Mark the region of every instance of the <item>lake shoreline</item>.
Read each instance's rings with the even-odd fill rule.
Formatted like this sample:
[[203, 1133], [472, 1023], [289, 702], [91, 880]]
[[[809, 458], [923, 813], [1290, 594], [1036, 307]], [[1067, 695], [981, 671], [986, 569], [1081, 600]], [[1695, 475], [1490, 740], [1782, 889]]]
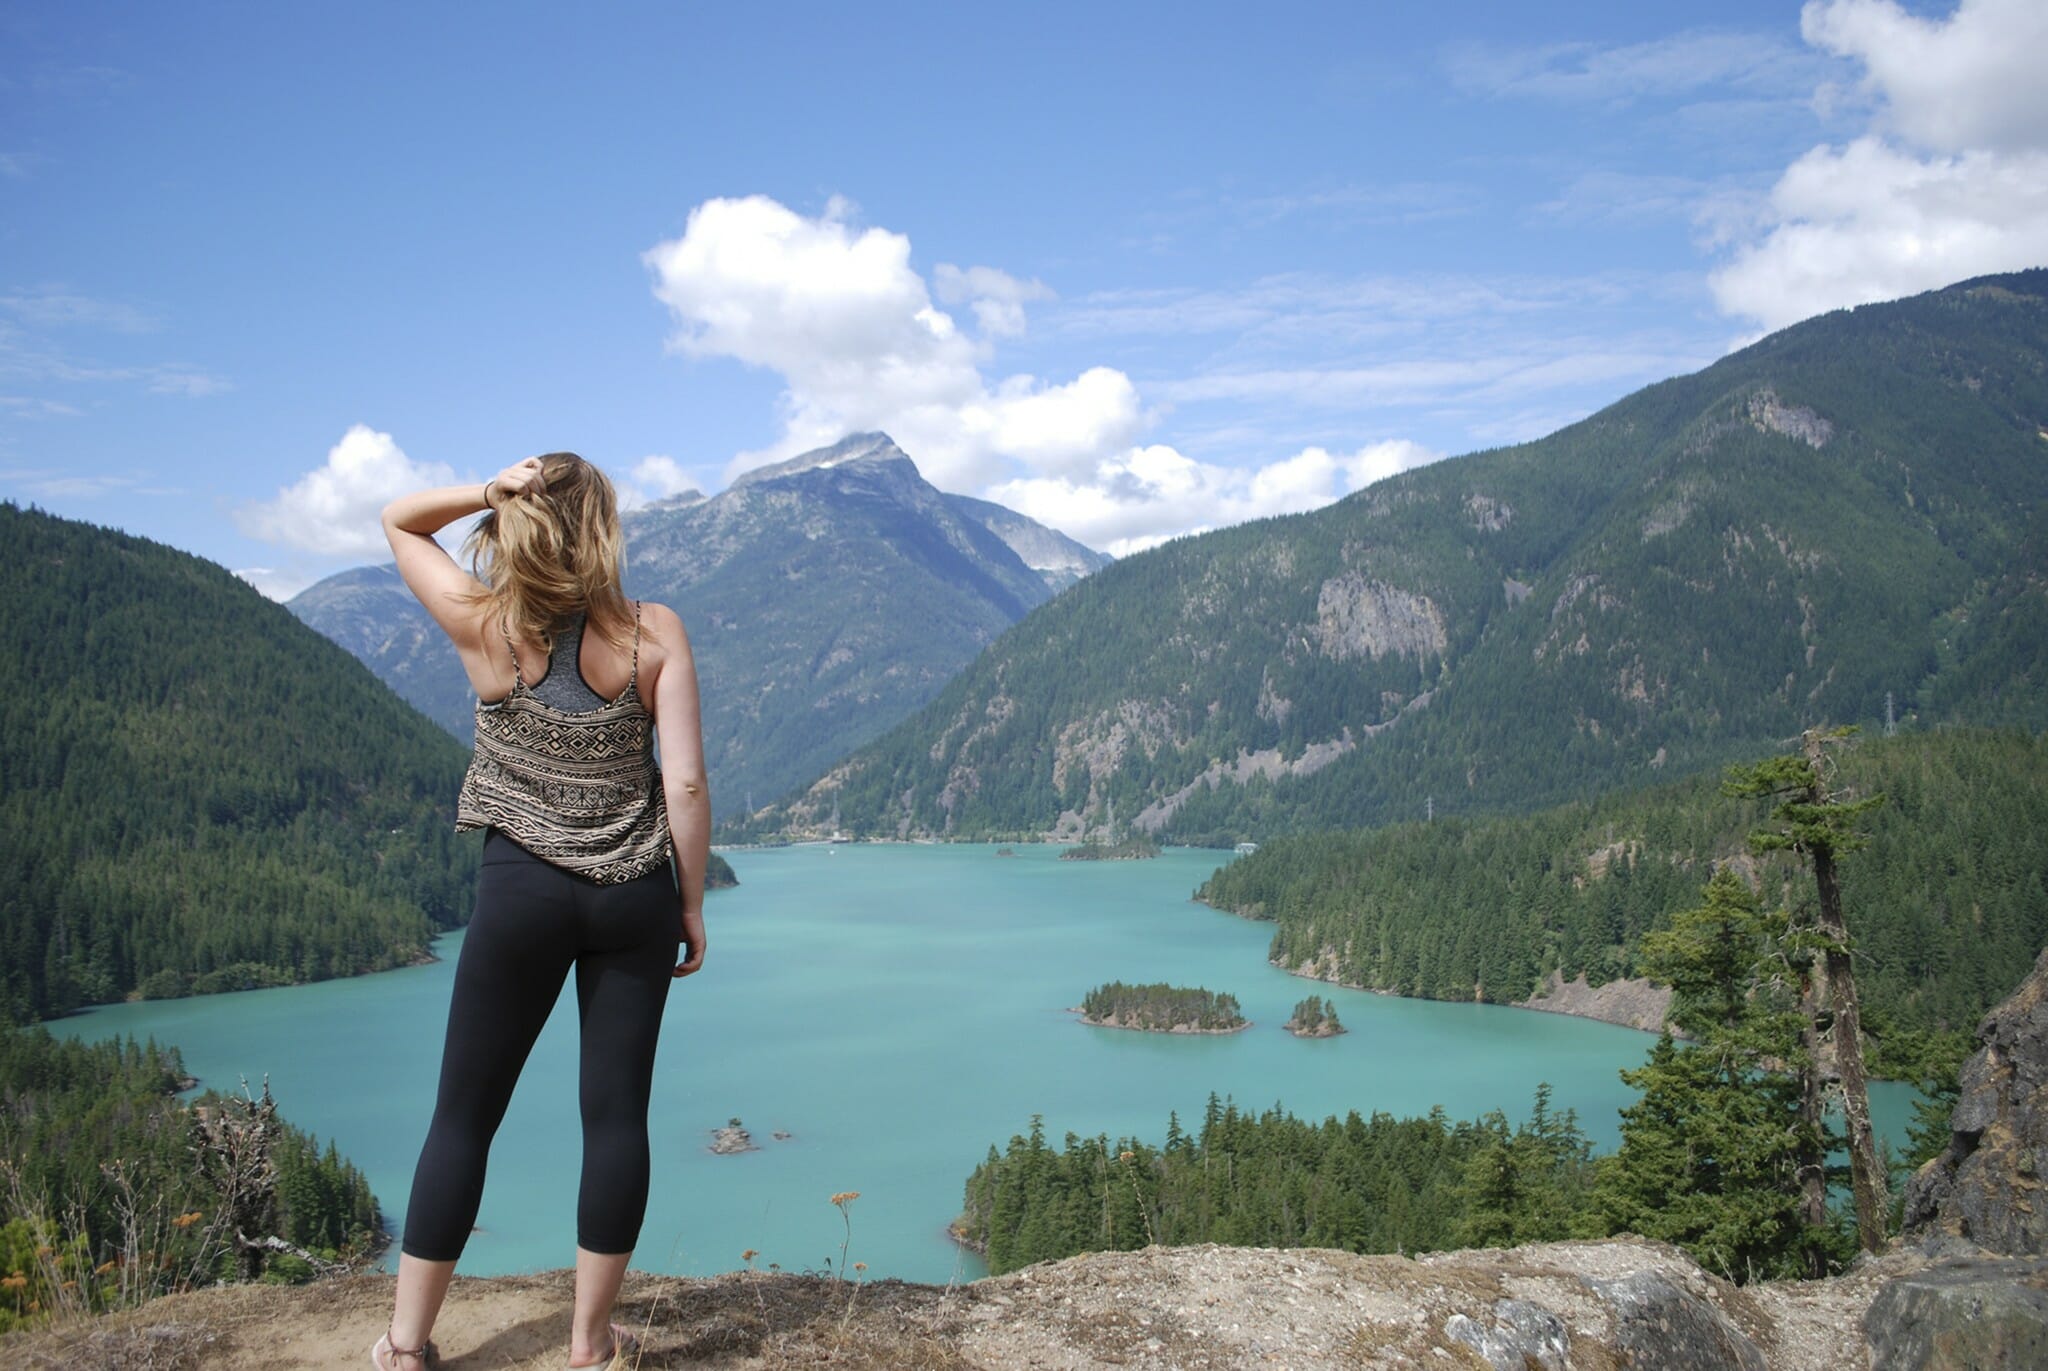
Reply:
[[1658, 1026], [1652, 1027], [1640, 1021], [1641, 1015], [1629, 1007], [1631, 1001], [1619, 995], [1602, 998], [1599, 992], [1618, 985], [1628, 991], [1644, 991], [1668, 1006], [1670, 990], [1653, 986], [1647, 980], [1615, 981], [1574, 997], [1570, 992], [1587, 984], [1582, 973], [1574, 982], [1562, 983], [1558, 972], [1551, 972], [1545, 988], [1555, 990], [1560, 984], [1566, 995], [1538, 995], [1522, 1001], [1453, 1000], [1403, 995], [1396, 991], [1345, 980], [1334, 975], [1318, 973], [1312, 962], [1293, 967], [1269, 958], [1268, 964], [1299, 978], [1381, 996], [1421, 1003], [1487, 1003], [1494, 1007], [1530, 1011], [1602, 1023], [1656, 1036], [1662, 1032], [1662, 1007], [1658, 1011]]
[[[1644, 978], [1610, 981], [1598, 987], [1590, 986], [1583, 971], [1569, 983], [1553, 968], [1539, 992], [1519, 1001], [1473, 1001], [1508, 1008], [1565, 1016], [1627, 1028], [1654, 1036], [1662, 1032], [1671, 994], [1669, 987], [1659, 987]], [[1327, 958], [1291, 966], [1269, 957], [1268, 964], [1300, 978], [1377, 995], [1420, 1002], [1459, 1003], [1467, 1001], [1404, 995], [1389, 989], [1355, 982], [1320, 969]], [[1272, 923], [1190, 896], [1190, 902], [1248, 922]]]

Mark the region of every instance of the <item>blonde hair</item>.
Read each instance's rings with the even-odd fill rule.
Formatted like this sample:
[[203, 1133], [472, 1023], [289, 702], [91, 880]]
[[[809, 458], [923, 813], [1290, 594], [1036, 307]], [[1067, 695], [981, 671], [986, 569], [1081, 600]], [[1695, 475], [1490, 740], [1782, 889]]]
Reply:
[[464, 544], [477, 579], [486, 587], [473, 598], [516, 639], [539, 642], [545, 651], [553, 651], [555, 630], [577, 612], [586, 612], [588, 625], [612, 643], [624, 646], [635, 617], [622, 589], [624, 548], [615, 492], [606, 475], [575, 453], [559, 452], [541, 456], [544, 489], [499, 496], [497, 507], [476, 523]]

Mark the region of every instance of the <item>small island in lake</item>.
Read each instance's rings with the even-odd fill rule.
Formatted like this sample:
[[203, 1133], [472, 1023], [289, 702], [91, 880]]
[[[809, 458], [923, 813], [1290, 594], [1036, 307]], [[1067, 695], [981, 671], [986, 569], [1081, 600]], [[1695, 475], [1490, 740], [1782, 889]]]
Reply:
[[1060, 860], [1139, 860], [1161, 856], [1160, 845], [1147, 834], [1134, 833], [1113, 845], [1091, 840], [1065, 850], [1060, 854]]
[[1084, 1024], [1162, 1033], [1220, 1034], [1240, 1031], [1250, 1026], [1233, 995], [1196, 988], [1177, 987], [1162, 983], [1139, 985], [1112, 982], [1090, 991], [1079, 1008]]
[[754, 1143], [748, 1130], [743, 1126], [740, 1118], [736, 1116], [731, 1118], [726, 1126], [712, 1130], [713, 1140], [708, 1150], [719, 1155], [733, 1155], [758, 1150], [758, 1145]]
[[709, 854], [705, 875], [705, 889], [735, 888], [739, 883], [731, 865], [716, 852]]
[[1284, 1026], [1288, 1032], [1298, 1037], [1331, 1037], [1348, 1032], [1340, 1023], [1334, 1005], [1318, 995], [1312, 995], [1297, 1003], [1291, 1017]]

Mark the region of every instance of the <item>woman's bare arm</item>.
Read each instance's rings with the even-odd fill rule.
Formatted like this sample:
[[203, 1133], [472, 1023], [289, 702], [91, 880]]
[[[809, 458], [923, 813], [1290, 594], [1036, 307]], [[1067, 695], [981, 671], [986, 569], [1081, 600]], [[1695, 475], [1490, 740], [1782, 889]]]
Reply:
[[402, 579], [459, 649], [475, 651], [481, 638], [479, 609], [472, 596], [483, 589], [472, 575], [460, 567], [432, 536], [456, 520], [492, 507], [527, 489], [542, 489], [539, 458], [528, 458], [511, 466], [485, 483], [433, 489], [409, 494], [393, 501], [383, 510], [382, 524]]
[[647, 626], [664, 651], [654, 686], [652, 710], [657, 730], [663, 786], [681, 881], [683, 961], [674, 970], [677, 977], [689, 975], [701, 967], [706, 949], [703, 910], [705, 872], [709, 857], [711, 810], [704, 762], [697, 677], [688, 638], [679, 617], [664, 605], [646, 604]]

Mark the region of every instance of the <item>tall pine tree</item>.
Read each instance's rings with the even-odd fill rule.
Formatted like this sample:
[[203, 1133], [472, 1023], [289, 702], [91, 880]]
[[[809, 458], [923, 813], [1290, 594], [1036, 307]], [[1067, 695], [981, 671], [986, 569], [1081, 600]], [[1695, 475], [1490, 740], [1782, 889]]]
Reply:
[[1858, 822], [1885, 801], [1882, 794], [1851, 800], [1833, 785], [1831, 749], [1853, 734], [1854, 728], [1806, 730], [1798, 753], [1732, 769], [1725, 789], [1732, 795], [1774, 799], [1769, 826], [1752, 832], [1749, 845], [1757, 852], [1792, 851], [1806, 858], [1813, 868], [1818, 896], [1817, 937], [1829, 1000], [1829, 1032], [1840, 1082], [1860, 1246], [1872, 1254], [1883, 1249], [1888, 1219], [1887, 1183], [1870, 1118], [1859, 1003], [1837, 861], [1867, 844]]
[[1623, 1111], [1620, 1150], [1600, 1162], [1593, 1200], [1609, 1231], [1628, 1231], [1682, 1245], [1703, 1265], [1735, 1281], [1821, 1274], [1832, 1255], [1829, 1230], [1813, 1225], [1802, 1202], [1803, 1172], [1810, 1158], [1825, 1154], [1813, 1120], [1804, 1116], [1796, 1071], [1803, 1061], [1801, 1025], [1782, 916], [1764, 913], [1743, 879], [1724, 868], [1703, 889], [1704, 906], [1675, 915], [1670, 929], [1645, 938], [1644, 963], [1650, 975], [1674, 987], [1669, 1022], [1694, 1040], [1682, 1046], [1666, 1031], [1643, 1067], [1622, 1074], [1643, 1096]]

